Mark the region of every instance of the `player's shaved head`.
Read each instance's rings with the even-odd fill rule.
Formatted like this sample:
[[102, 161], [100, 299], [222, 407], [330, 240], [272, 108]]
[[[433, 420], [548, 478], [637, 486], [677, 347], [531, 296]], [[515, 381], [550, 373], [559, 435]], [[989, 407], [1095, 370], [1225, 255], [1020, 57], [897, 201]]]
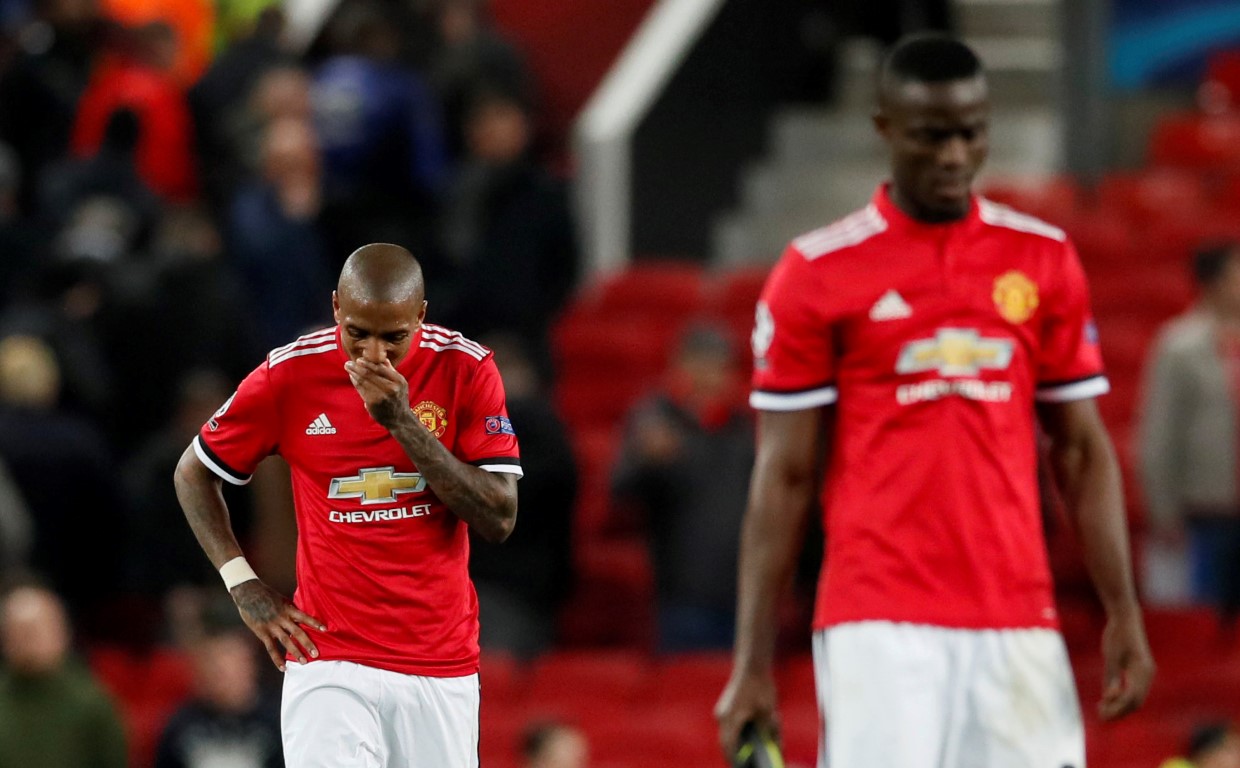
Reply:
[[425, 294], [423, 275], [420, 265], [410, 252], [401, 246], [385, 243], [374, 243], [359, 248], [348, 257], [342, 269], [336, 290], [340, 296], [354, 302], [367, 304], [378, 303], [400, 303], [411, 302], [420, 304]]
[[377, 243], [361, 247], [348, 257], [342, 269], [337, 288], [333, 295], [333, 314], [341, 329], [341, 340], [347, 354], [354, 360], [364, 358], [374, 363], [397, 362], [405, 357], [425, 317], [426, 306], [423, 276], [420, 265], [407, 249], [393, 244]]

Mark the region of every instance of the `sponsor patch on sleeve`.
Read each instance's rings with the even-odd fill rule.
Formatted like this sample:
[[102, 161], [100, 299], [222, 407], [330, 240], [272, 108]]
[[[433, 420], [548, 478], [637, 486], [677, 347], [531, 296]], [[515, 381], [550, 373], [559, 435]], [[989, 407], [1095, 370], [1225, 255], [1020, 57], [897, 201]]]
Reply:
[[501, 434], [508, 435], [515, 435], [510, 419], [502, 416], [493, 416], [485, 418], [485, 428], [486, 434], [493, 435], [497, 435]]

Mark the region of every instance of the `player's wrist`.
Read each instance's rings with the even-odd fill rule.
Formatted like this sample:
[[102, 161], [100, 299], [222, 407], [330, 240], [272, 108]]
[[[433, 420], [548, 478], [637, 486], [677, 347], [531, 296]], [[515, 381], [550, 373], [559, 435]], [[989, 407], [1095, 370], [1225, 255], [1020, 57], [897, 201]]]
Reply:
[[219, 573], [226, 587], [230, 591], [236, 586], [259, 578], [243, 555], [230, 560], [219, 568]]
[[1119, 621], [1141, 620], [1142, 612], [1135, 593], [1115, 598], [1102, 598], [1104, 611], [1108, 618]]

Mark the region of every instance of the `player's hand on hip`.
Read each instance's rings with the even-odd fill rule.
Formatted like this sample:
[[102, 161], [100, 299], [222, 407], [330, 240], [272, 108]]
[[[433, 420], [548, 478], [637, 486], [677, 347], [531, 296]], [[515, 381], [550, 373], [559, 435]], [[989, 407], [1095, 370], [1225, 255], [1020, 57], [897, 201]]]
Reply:
[[1146, 637], [1140, 611], [1135, 609], [1124, 614], [1109, 617], [1103, 635], [1102, 647], [1104, 658], [1104, 687], [1098, 713], [1105, 720], [1118, 719], [1138, 709], [1143, 703], [1149, 692], [1155, 671], [1155, 666]]
[[355, 388], [361, 397], [368, 412], [375, 421], [389, 430], [395, 428], [401, 418], [405, 417], [410, 413], [408, 389], [408, 383], [387, 359], [380, 363], [375, 363], [360, 358], [346, 363], [345, 367]]
[[325, 632], [326, 627], [321, 621], [301, 611], [280, 593], [261, 581], [254, 579], [232, 587], [231, 594], [243, 620], [264, 645], [272, 661], [280, 671], [284, 672], [286, 653], [303, 663], [309, 658], [317, 658], [319, 654], [317, 647], [304, 630], [303, 625]]
[[775, 738], [780, 737], [776, 712], [776, 691], [773, 676], [769, 673], [759, 674], [734, 671], [716, 705], [714, 714], [719, 726], [718, 736], [720, 746], [729, 762], [733, 759], [743, 726], [750, 721], [767, 727]]

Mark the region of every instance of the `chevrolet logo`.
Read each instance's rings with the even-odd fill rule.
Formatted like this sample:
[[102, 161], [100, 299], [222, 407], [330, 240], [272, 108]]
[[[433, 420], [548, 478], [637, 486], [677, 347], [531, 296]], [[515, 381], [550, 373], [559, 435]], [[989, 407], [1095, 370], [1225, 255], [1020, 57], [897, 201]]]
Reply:
[[902, 348], [896, 364], [896, 371], [901, 374], [918, 373], [935, 370], [942, 376], [976, 376], [982, 369], [1001, 370], [1010, 366], [1014, 350], [1013, 343], [1007, 339], [982, 338], [976, 330], [966, 329], [943, 328], [938, 330], [935, 338], [909, 342]]
[[363, 504], [389, 503], [397, 502], [397, 494], [419, 493], [426, 489], [426, 480], [419, 473], [395, 472], [392, 466], [385, 467], [360, 469], [358, 476], [343, 478], [332, 478], [327, 498], [336, 499], [361, 499]]

